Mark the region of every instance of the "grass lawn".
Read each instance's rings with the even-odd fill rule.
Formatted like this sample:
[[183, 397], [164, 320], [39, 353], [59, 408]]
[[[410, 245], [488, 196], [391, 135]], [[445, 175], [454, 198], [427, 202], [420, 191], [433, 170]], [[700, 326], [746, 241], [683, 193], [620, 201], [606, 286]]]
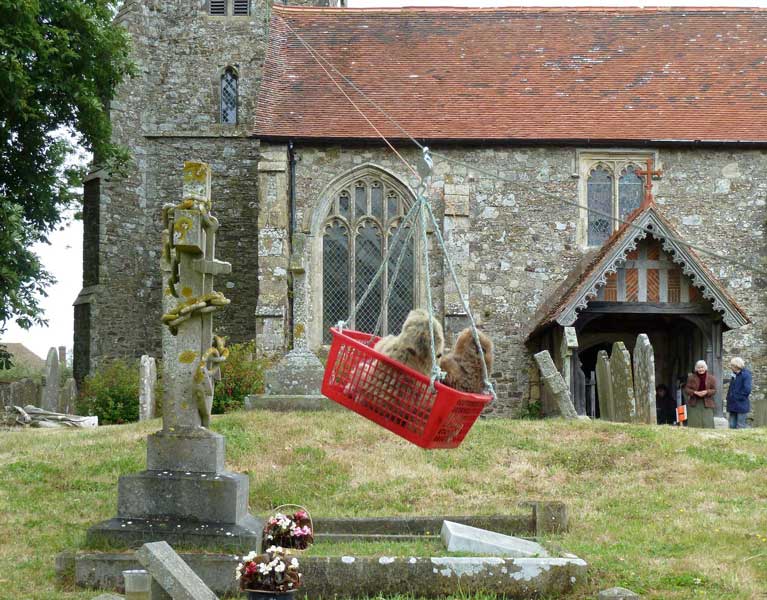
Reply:
[[[597, 590], [619, 584], [656, 599], [698, 598], [763, 599], [767, 590], [767, 430], [710, 431], [585, 422], [488, 420], [478, 423], [458, 450], [422, 451], [351, 413], [269, 413], [257, 411], [216, 417], [212, 428], [226, 436], [228, 468], [250, 474], [250, 511], [261, 515], [280, 503], [304, 503], [315, 516], [375, 516], [399, 514], [483, 514], [512, 512], [518, 500], [557, 499], [570, 504], [571, 530], [550, 540], [590, 562], [590, 582], [574, 598], [593, 598]], [[117, 476], [145, 468], [145, 436], [161, 426], [156, 422], [74, 431], [35, 430], [0, 433], [0, 599], [91, 599], [96, 593], [54, 589], [54, 556], [60, 551], [80, 548], [89, 525], [116, 515]]]

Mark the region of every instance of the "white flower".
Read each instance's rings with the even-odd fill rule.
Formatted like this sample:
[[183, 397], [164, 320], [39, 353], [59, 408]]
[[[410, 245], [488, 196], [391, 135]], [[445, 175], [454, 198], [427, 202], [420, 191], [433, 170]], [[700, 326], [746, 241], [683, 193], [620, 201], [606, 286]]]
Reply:
[[244, 561], [251, 561], [256, 558], [257, 555], [255, 551], [251, 551], [244, 557]]
[[297, 558], [293, 558], [290, 563], [291, 565], [292, 566], [297, 568], [299, 565]]
[[267, 549], [267, 553], [272, 553], [278, 550], [278, 547], [274, 545], [272, 545]]
[[293, 583], [291, 582], [289, 582], [288, 585], [288, 587], [293, 587]]
[[284, 563], [281, 562], [274, 567], [275, 572], [278, 573], [284, 572], [286, 567]]
[[240, 571], [237, 571], [235, 578], [236, 580], [240, 580], [242, 575]]
[[268, 574], [271, 570], [271, 565], [263, 563], [260, 563], [258, 567], [259, 573], [264, 574]]

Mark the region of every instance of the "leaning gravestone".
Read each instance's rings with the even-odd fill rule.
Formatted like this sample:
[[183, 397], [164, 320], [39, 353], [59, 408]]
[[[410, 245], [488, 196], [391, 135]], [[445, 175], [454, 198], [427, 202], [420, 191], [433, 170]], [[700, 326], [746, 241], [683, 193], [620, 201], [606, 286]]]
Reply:
[[155, 391], [157, 380], [156, 362], [154, 358], [147, 355], [142, 355], [140, 360], [139, 385], [139, 421], [152, 419], [156, 417], [156, 404]]
[[597, 355], [596, 374], [597, 389], [600, 413], [600, 418], [604, 420], [611, 421], [615, 421], [615, 409], [613, 400], [612, 385], [610, 369], [610, 361], [606, 351], [600, 350]]
[[623, 342], [618, 341], [613, 344], [610, 360], [610, 368], [612, 395], [614, 407], [614, 421], [627, 423], [636, 420], [636, 405], [632, 372], [631, 357]]
[[636, 421], [641, 423], [656, 424], [657, 420], [655, 389], [655, 371], [654, 354], [652, 346], [647, 335], [643, 333], [637, 337], [633, 355], [634, 383], [637, 413]]
[[541, 374], [541, 378], [547, 391], [555, 400], [555, 405], [558, 412], [557, 416], [561, 416], [567, 419], [574, 419], [578, 417], [571, 400], [569, 391], [562, 376], [557, 370], [548, 351], [543, 351], [533, 355]]
[[163, 255], [168, 267], [164, 288], [177, 302], [161, 319], [175, 338], [173, 351], [163, 356], [164, 374], [163, 429], [149, 436], [147, 442], [147, 471], [119, 477], [117, 517], [94, 526], [87, 532], [90, 545], [108, 544], [115, 548], [136, 547], [146, 542], [165, 540], [174, 545], [232, 551], [260, 547], [262, 522], [248, 513], [248, 476], [224, 470], [224, 437], [208, 429], [215, 381], [219, 375], [218, 365], [229, 355], [223, 339], [213, 335], [212, 313], [230, 303], [222, 293], [213, 290], [213, 276], [231, 272], [231, 264], [215, 259], [215, 243], [219, 222], [210, 213], [210, 170], [207, 164], [187, 161], [184, 166], [183, 200], [178, 206], [166, 205], [162, 211], [165, 228]]
[[45, 379], [41, 406], [44, 410], [56, 412], [59, 408], [59, 388], [60, 384], [59, 365], [59, 356], [56, 348], [52, 347], [48, 351], [44, 375]]

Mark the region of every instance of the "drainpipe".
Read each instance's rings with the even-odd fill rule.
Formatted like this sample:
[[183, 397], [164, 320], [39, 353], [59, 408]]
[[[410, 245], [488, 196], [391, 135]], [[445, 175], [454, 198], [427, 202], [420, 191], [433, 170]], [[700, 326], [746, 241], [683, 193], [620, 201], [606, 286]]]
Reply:
[[[288, 177], [288, 189], [289, 213], [288, 236], [289, 267], [292, 263], [293, 243], [293, 236], [295, 228], [296, 218], [295, 185], [295, 179], [296, 161], [293, 141], [288, 141], [288, 160], [289, 164]], [[288, 332], [287, 341], [288, 349], [292, 350], [294, 346], [294, 283], [292, 269], [288, 268], [287, 280], [288, 288], [288, 309], [287, 320]]]

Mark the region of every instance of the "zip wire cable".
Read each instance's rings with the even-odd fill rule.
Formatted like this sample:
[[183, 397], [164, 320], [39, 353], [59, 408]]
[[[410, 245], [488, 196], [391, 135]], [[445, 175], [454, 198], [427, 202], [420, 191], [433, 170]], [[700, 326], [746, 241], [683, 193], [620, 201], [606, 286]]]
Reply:
[[[412, 173], [412, 168], [393, 147], [389, 141], [370, 121], [331, 75], [322, 63], [324, 63], [377, 110], [422, 151], [425, 146], [419, 142], [406, 130], [384, 109], [361, 89], [350, 79], [336, 68], [333, 63], [323, 56], [307, 42], [289, 24], [286, 19], [280, 16], [283, 22], [290, 32], [297, 38], [336, 86], [395, 153], [408, 167]], [[526, 185], [524, 183], [512, 180], [438, 152], [430, 151], [432, 155], [445, 161], [474, 171], [503, 182], [508, 183], [520, 189], [578, 208], [620, 224], [625, 225], [654, 236], [657, 232], [609, 213], [572, 201], [553, 193]], [[667, 235], [667, 239], [685, 247], [735, 265], [761, 275], [767, 276], [767, 271], [734, 258], [721, 254], [685, 240], [677, 236]]]

